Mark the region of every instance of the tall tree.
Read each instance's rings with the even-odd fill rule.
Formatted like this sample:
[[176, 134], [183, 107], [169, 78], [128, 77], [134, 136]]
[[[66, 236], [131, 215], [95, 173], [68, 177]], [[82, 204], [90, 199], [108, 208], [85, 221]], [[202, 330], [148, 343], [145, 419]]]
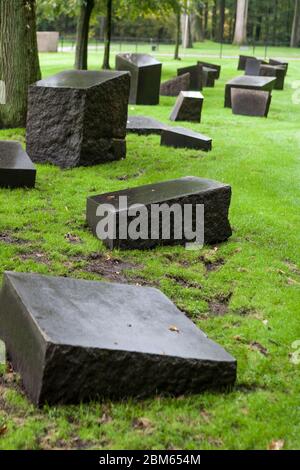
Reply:
[[0, 80], [4, 81], [6, 90], [6, 104], [0, 105], [0, 127], [4, 128], [19, 127], [25, 126], [26, 122], [28, 86], [41, 78], [37, 46], [36, 23], [36, 5], [35, 0], [0, 0]]
[[81, 70], [87, 70], [88, 66], [88, 46], [89, 28], [91, 15], [95, 4], [94, 0], [81, 0], [80, 11], [78, 19], [77, 30], [76, 48], [75, 59], [75, 68]]
[[102, 68], [105, 69], [110, 69], [110, 47], [111, 43], [112, 23], [112, 10], [113, 4], [112, 0], [106, 0], [106, 11], [105, 32], [105, 42], [104, 55]]
[[225, 0], [219, 0], [219, 25], [218, 38], [220, 42], [223, 42], [224, 37], [224, 33], [225, 15], [225, 9], [226, 3], [225, 5]]
[[300, 37], [300, 0], [295, 0], [293, 21], [291, 37], [290, 44], [291, 47], [296, 47], [299, 45]]
[[236, 23], [235, 28], [234, 43], [240, 45], [246, 42], [247, 40], [247, 30], [248, 12], [249, 0], [237, 0], [237, 1]]
[[176, 26], [175, 47], [174, 56], [174, 60], [178, 60], [180, 59], [179, 55], [179, 51], [181, 36], [181, 9], [179, 5], [177, 6], [179, 7], [175, 8]]

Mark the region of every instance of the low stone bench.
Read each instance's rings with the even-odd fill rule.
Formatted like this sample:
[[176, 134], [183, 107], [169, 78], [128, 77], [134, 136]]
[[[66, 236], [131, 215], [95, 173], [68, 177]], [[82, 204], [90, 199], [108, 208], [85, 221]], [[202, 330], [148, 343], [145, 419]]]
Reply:
[[183, 121], [196, 122], [200, 123], [201, 119], [201, 115], [203, 104], [204, 99], [203, 95], [199, 92], [187, 91], [182, 91], [178, 96], [174, 107], [170, 116], [170, 121]]
[[212, 341], [159, 290], [148, 287], [81, 280], [62, 277], [52, 277], [33, 274], [6, 272], [0, 296], [0, 333], [6, 345], [7, 353], [15, 371], [20, 374], [27, 395], [35, 405], [75, 404], [100, 398], [121, 399], [128, 397], [144, 397], [164, 393], [175, 395], [198, 393], [206, 389], [218, 389], [234, 385], [236, 377], [236, 360], [220, 346]]
[[160, 95], [165, 96], [175, 96], [177, 97], [180, 92], [183, 91], [188, 91], [190, 88], [190, 73], [185, 73], [182, 75], [180, 75], [162, 83], [160, 87]]
[[161, 145], [177, 148], [185, 148], [198, 150], [209, 151], [212, 149], [212, 140], [211, 138], [199, 133], [192, 130], [180, 127], [171, 127], [162, 131], [161, 141]]
[[0, 187], [11, 188], [25, 187], [32, 188], [35, 186], [36, 174], [36, 170], [32, 162], [27, 154], [23, 149], [20, 143], [12, 141], [0, 141]]
[[248, 90], [244, 89], [232, 88], [231, 92], [232, 110], [233, 114], [252, 116], [267, 117], [269, 110], [271, 102], [271, 93], [267, 91]]

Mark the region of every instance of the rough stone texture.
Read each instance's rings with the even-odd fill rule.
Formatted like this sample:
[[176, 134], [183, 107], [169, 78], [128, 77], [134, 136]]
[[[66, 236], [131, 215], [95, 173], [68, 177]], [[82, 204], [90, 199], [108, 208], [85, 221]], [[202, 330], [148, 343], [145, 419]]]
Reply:
[[189, 90], [192, 91], [197, 91], [202, 90], [203, 86], [203, 66], [199, 64], [195, 64], [197, 65], [189, 66], [177, 69], [177, 76], [180, 76], [185, 74], [188, 73], [190, 74], [190, 86]]
[[[93, 233], [97, 235], [96, 228], [102, 217], [96, 215], [97, 207], [106, 204], [112, 204], [111, 213], [116, 215], [116, 239], [108, 238], [102, 241], [111, 249], [148, 249], [160, 245], [173, 245], [184, 244], [188, 242], [184, 236], [184, 231], [181, 239], [174, 239], [174, 221], [171, 225], [171, 237], [167, 240], [162, 238], [162, 224], [160, 224], [156, 239], [151, 239], [151, 204], [181, 205], [188, 204], [193, 205], [193, 224], [195, 224], [196, 204], [204, 204], [204, 243], [213, 243], [227, 240], [232, 234], [228, 218], [231, 196], [231, 189], [229, 185], [210, 180], [194, 177], [185, 177], [160, 183], [152, 184], [110, 193], [89, 197], [87, 201], [87, 222]], [[137, 204], [146, 206], [148, 210], [148, 223], [149, 231], [147, 240], [133, 240], [128, 236], [123, 239], [119, 236], [119, 223], [124, 227], [124, 222], [120, 215], [125, 213], [119, 208], [119, 196], [127, 196], [127, 207]], [[128, 217], [127, 227], [133, 218]]]
[[214, 69], [204, 66], [203, 67], [203, 87], [212, 87], [212, 89], [215, 85], [215, 82], [217, 74], [217, 71]]
[[233, 114], [245, 115], [250, 116], [256, 116], [267, 117], [269, 111], [271, 100], [271, 93], [266, 91], [248, 90], [244, 89], [232, 88], [231, 93], [232, 108]]
[[279, 90], [283, 90], [284, 88], [284, 84], [286, 73], [286, 69], [284, 65], [275, 65], [263, 64], [260, 66], [260, 70], [259, 75], [261, 76], [276, 77], [276, 81], [274, 87], [274, 89]]
[[54, 32], [52, 31], [48, 32], [42, 31], [44, 32], [37, 32], [37, 36], [38, 50], [40, 52], [58, 52], [59, 32]]
[[288, 62], [285, 62], [273, 59], [269, 59], [269, 64], [272, 65], [277, 65], [285, 67], [286, 75], [288, 71], [288, 64], [289, 66]]
[[238, 70], [245, 70], [246, 68], [246, 64], [248, 59], [257, 59], [253, 56], [240, 55], [239, 58], [238, 66]]
[[[165, 392], [177, 395], [200, 392], [205, 389], [215, 389], [233, 385], [236, 378], [236, 360], [222, 348], [212, 341], [200, 330], [161, 292], [153, 288], [43, 276], [34, 274], [6, 272], [0, 298], [0, 333], [6, 344], [7, 352], [15, 370], [20, 373], [27, 395], [36, 405], [78, 403], [100, 397], [121, 399], [130, 396], [143, 397]], [[172, 326], [176, 327], [179, 331], [172, 331]]]
[[245, 71], [245, 75], [252, 76], [259, 76], [260, 74], [261, 61], [255, 58], [248, 58], [246, 61]]
[[250, 76], [245, 75], [243, 76], [237, 77], [228, 82], [227, 83], [225, 89], [225, 101], [224, 106], [231, 108], [231, 88], [239, 88], [257, 90], [270, 91], [270, 93], [273, 89], [276, 81], [276, 77], [272, 77]]
[[87, 166], [120, 159], [126, 157], [126, 143], [125, 143], [130, 77], [128, 73], [111, 71], [67, 71], [41, 81], [29, 87], [27, 130], [27, 151], [33, 161], [43, 163], [48, 162], [64, 168], [70, 168], [82, 165]]
[[216, 70], [215, 71], [215, 80], [218, 80], [220, 78], [221, 70], [221, 66], [219, 65], [206, 62], [202, 61], [198, 61], [198, 65], [199, 64], [203, 66], [208, 68]]
[[129, 102], [132, 104], [149, 105], [155, 105], [159, 104], [159, 97], [160, 89], [162, 64], [150, 55], [144, 54], [137, 54], [125, 53], [125, 54], [116, 54], [116, 70], [129, 71], [131, 75], [131, 82]]
[[179, 94], [174, 107], [170, 116], [170, 121], [180, 121], [201, 122], [201, 115], [204, 98], [200, 92], [184, 91]]
[[168, 128], [168, 126], [152, 118], [141, 116], [129, 116], [127, 123], [127, 133], [134, 133], [140, 135], [147, 135], [154, 134], [161, 135], [163, 130]]
[[168, 146], [176, 148], [189, 148], [198, 150], [209, 151], [212, 149], [212, 139], [202, 134], [196, 132], [190, 129], [186, 129], [181, 127], [172, 127], [162, 132], [161, 141], [161, 145]]
[[178, 96], [178, 95], [181, 91], [185, 91], [189, 90], [190, 86], [190, 73], [186, 73], [184, 74], [173, 78], [169, 80], [162, 83], [160, 87], [160, 95], [165, 96]]
[[27, 154], [23, 149], [20, 143], [12, 141], [0, 141], [0, 187], [14, 188], [21, 187], [35, 187], [36, 173], [35, 168]]

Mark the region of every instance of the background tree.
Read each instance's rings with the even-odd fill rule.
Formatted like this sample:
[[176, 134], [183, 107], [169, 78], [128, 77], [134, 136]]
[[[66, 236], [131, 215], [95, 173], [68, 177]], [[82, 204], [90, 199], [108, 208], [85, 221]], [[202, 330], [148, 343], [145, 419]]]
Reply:
[[6, 104], [0, 105], [0, 127], [8, 128], [11, 127], [24, 127], [26, 123], [27, 105], [28, 86], [41, 78], [37, 46], [36, 25], [36, 5], [35, 0], [0, 0], [0, 79], [5, 82], [6, 90]]
[[93, 9], [95, 5], [95, 0], [80, 0], [80, 10], [78, 19], [77, 32], [76, 43], [75, 64], [75, 68], [81, 70], [87, 70], [88, 66], [88, 44], [89, 34], [90, 20]]
[[110, 48], [111, 44], [112, 26], [112, 12], [113, 4], [112, 0], [106, 0], [106, 13], [105, 30], [104, 37], [105, 35], [104, 44], [104, 54], [102, 68], [105, 69], [110, 69]]
[[296, 47], [299, 45], [300, 37], [300, 0], [295, 0], [294, 11], [293, 21], [291, 37], [290, 46], [292, 47]]
[[235, 29], [234, 44], [241, 44], [246, 43], [247, 39], [247, 28], [248, 12], [249, 0], [237, 0], [236, 24]]

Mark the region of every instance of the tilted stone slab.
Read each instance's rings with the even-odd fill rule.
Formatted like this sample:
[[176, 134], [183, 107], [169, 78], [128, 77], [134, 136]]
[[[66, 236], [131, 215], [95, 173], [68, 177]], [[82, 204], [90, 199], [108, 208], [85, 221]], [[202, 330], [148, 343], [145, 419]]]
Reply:
[[214, 64], [207, 62], [202, 61], [198, 61], [198, 65], [199, 64], [205, 67], [215, 70], [215, 80], [218, 80], [220, 78], [221, 70], [221, 66], [216, 64]]
[[274, 89], [279, 90], [283, 90], [284, 88], [284, 83], [286, 74], [286, 70], [285, 66], [281, 65], [275, 65], [263, 64], [260, 66], [260, 70], [259, 75], [261, 76], [276, 77], [276, 81], [274, 85]]
[[215, 82], [217, 74], [217, 71], [214, 69], [204, 66], [203, 67], [203, 87], [212, 87], [212, 89], [215, 85]]
[[272, 91], [274, 87], [276, 81], [276, 77], [249, 76], [245, 75], [243, 76], [237, 77], [231, 80], [226, 84], [225, 89], [225, 100], [224, 107], [231, 107], [231, 89], [234, 88], [252, 89], [253, 90]]
[[251, 90], [232, 88], [231, 92], [232, 110], [233, 114], [245, 115], [250, 116], [254, 116], [267, 117], [269, 110], [271, 102], [271, 93], [264, 91]]
[[186, 73], [182, 75], [180, 75], [162, 83], [160, 87], [160, 95], [165, 96], [178, 96], [178, 94], [182, 91], [188, 91], [190, 88], [190, 73]]
[[31, 188], [35, 186], [36, 174], [36, 170], [32, 162], [24, 150], [19, 142], [9, 141], [0, 141], [0, 187], [10, 188], [25, 187]]
[[203, 86], [203, 66], [199, 64], [194, 65], [180, 68], [177, 69], [177, 75], [180, 76], [184, 74], [189, 73], [190, 75], [190, 86], [189, 90], [192, 91], [197, 91], [202, 90]]
[[159, 99], [162, 64], [153, 57], [146, 54], [123, 53], [125, 54], [116, 54], [116, 70], [129, 71], [131, 75], [131, 82], [129, 102], [132, 104], [149, 105], [155, 105], [159, 104]]
[[80, 71], [70, 70], [42, 80], [29, 87], [27, 130], [27, 152], [33, 161], [44, 163], [48, 162], [64, 168], [70, 168], [78, 166], [88, 166], [120, 159], [126, 157], [126, 129], [130, 80], [130, 73], [111, 71]]
[[243, 55], [239, 55], [238, 70], [245, 70], [247, 61], [249, 59], [256, 59], [256, 57], [252, 56]]
[[199, 92], [185, 91], [180, 93], [177, 99], [174, 107], [170, 116], [170, 121], [179, 121], [200, 122], [204, 98], [202, 94]]
[[236, 360], [220, 346], [213, 342], [164, 295], [156, 289], [152, 288], [29, 274], [6, 272], [0, 298], [0, 333], [6, 344], [8, 356], [15, 370], [20, 373], [25, 390], [30, 399], [37, 405], [78, 403], [99, 398], [121, 399], [132, 396], [142, 397], [163, 393], [179, 394], [198, 393], [205, 389], [217, 389], [233, 385], [236, 378]]
[[161, 141], [161, 145], [168, 146], [176, 148], [188, 148], [197, 150], [210, 151], [212, 148], [212, 140], [211, 138], [199, 133], [192, 130], [180, 127], [170, 127], [170, 128], [162, 132]]
[[288, 69], [288, 64], [289, 66], [288, 62], [286, 62], [278, 60], [273, 59], [269, 59], [269, 64], [272, 65], [277, 65], [285, 67], [286, 73], [287, 75]]
[[249, 58], [246, 60], [245, 75], [254, 76], [259, 76], [260, 74], [260, 69], [262, 62], [259, 60], [255, 58]]
[[[179, 232], [175, 232], [174, 219], [171, 223], [168, 214], [160, 220], [158, 227], [151, 217], [152, 205], [165, 205], [169, 207], [178, 203], [182, 208], [187, 204], [191, 204], [193, 209], [191, 215], [194, 225], [196, 218], [196, 204], [204, 204], [204, 243], [213, 243], [227, 240], [232, 234], [228, 218], [231, 196], [231, 189], [229, 185], [210, 180], [194, 177], [186, 177], [178, 179], [123, 190], [89, 197], [87, 201], [87, 222], [94, 235], [101, 239], [111, 249], [148, 249], [160, 245], [177, 245], [197, 242], [200, 238], [200, 226], [194, 228], [197, 234], [193, 240], [186, 240], [184, 229], [180, 237], [176, 238]], [[129, 208], [134, 205], [139, 207], [142, 205], [146, 207], [145, 217], [148, 225], [147, 237], [135, 239], [131, 236], [131, 232], [128, 228], [135, 217], [131, 216]], [[106, 215], [102, 215], [105, 208], [115, 220], [116, 228], [114, 236], [103, 236], [99, 230]], [[168, 239], [163, 236], [163, 229], [168, 222], [170, 226], [170, 235]], [[119, 199], [125, 195], [127, 199], [125, 208], [123, 199]], [[181, 221], [183, 225], [184, 218], [182, 216]], [[181, 223], [176, 219], [175, 223]]]
[[147, 135], [154, 134], [161, 135], [163, 130], [168, 128], [168, 126], [152, 118], [141, 116], [129, 116], [127, 123], [127, 133], [132, 133], [140, 135]]

